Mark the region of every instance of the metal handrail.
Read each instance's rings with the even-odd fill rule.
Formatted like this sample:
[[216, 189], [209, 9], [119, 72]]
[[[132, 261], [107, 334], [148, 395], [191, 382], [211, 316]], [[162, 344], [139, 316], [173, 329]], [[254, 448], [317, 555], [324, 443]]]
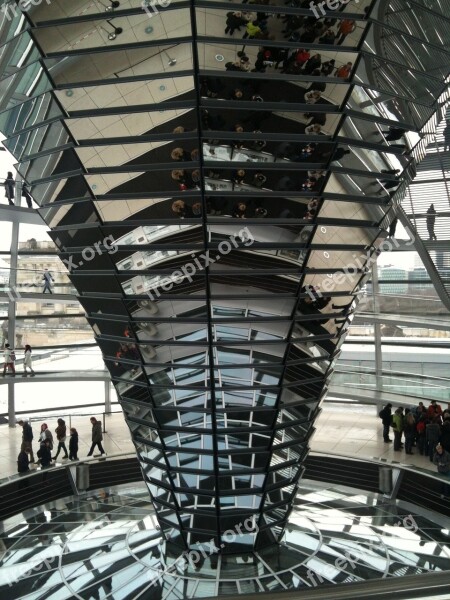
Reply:
[[[412, 465], [405, 464], [395, 461], [374, 458], [362, 458], [340, 453], [312, 451], [308, 455], [323, 458], [331, 458], [367, 464], [368, 463], [377, 465], [381, 467], [389, 467], [401, 469], [416, 474], [420, 474], [431, 479], [439, 481], [448, 481], [446, 477], [428, 470]], [[47, 468], [44, 468], [44, 472], [49, 469], [56, 470], [67, 469], [81, 464], [97, 462], [103, 462], [120, 458], [137, 458], [136, 453], [127, 451], [129, 452], [124, 452], [116, 453], [101, 457], [89, 457], [64, 464], [53, 465]], [[0, 488], [14, 481], [20, 481], [24, 478], [29, 478], [41, 473], [43, 469], [39, 468], [24, 474], [17, 474], [0, 479]]]

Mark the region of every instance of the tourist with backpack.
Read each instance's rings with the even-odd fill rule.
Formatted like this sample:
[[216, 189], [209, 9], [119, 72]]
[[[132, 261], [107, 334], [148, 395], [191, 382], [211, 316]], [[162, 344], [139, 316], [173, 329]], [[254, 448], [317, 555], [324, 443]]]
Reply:
[[384, 442], [388, 443], [393, 441], [389, 437], [389, 429], [391, 425], [392, 404], [388, 403], [379, 413], [379, 416], [382, 420], [383, 428], [383, 436]]

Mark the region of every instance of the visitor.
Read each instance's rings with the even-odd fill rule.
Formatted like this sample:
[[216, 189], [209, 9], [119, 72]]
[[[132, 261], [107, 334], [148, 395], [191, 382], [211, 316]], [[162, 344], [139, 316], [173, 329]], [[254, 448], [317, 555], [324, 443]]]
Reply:
[[41, 426], [41, 430], [39, 438], [39, 442], [41, 443], [45, 442], [45, 440], [49, 439], [49, 446], [50, 450], [53, 450], [53, 437], [51, 432], [48, 428], [48, 425], [44, 422]]
[[427, 454], [429, 457], [430, 462], [433, 462], [433, 458], [436, 446], [439, 442], [441, 434], [440, 421], [440, 417], [435, 417], [432, 422], [428, 423], [426, 426], [426, 430], [425, 437], [426, 435]]
[[44, 271], [42, 281], [43, 279], [44, 284], [43, 288], [42, 293], [45, 293], [47, 291], [50, 293], [52, 293], [51, 283], [55, 281], [52, 275], [48, 270], [47, 267]]
[[395, 236], [397, 226], [398, 222], [398, 217], [394, 217], [389, 227], [389, 238], [394, 238]]
[[4, 350], [4, 365], [3, 376], [5, 376], [7, 368], [11, 372], [14, 377], [15, 375], [15, 368], [14, 364], [16, 357], [14, 349], [11, 348], [9, 343], [6, 342]]
[[29, 192], [27, 185], [24, 182], [22, 185], [22, 197], [24, 197], [26, 201], [28, 208], [33, 208], [32, 205], [32, 198]]
[[66, 432], [67, 430], [64, 419], [60, 418], [57, 421], [58, 425], [55, 431], [58, 442], [58, 445], [56, 454], [53, 458], [53, 460], [57, 460], [58, 457], [61, 450], [64, 450], [65, 456], [64, 454], [63, 459], [69, 459], [67, 448], [65, 444], [66, 438]]
[[356, 28], [356, 23], [352, 20], [346, 19], [341, 21], [338, 31], [339, 38], [336, 42], [337, 45], [342, 45], [346, 38], [350, 33], [354, 32]]
[[74, 461], [74, 460], [78, 460], [78, 440], [79, 438], [77, 430], [75, 428], [71, 428], [70, 430], [69, 449], [69, 460]]
[[416, 422], [413, 414], [410, 410], [405, 416], [404, 423], [405, 448], [405, 453], [411, 455], [413, 454], [412, 449], [415, 440], [416, 432]]
[[32, 429], [31, 425], [27, 422], [19, 419], [18, 423], [22, 428], [22, 439], [21, 450], [25, 452], [30, 455], [30, 463], [34, 463], [34, 456], [32, 447], [33, 435]]
[[[435, 448], [435, 452], [433, 458], [433, 462], [437, 467], [438, 473], [442, 475], [448, 479], [450, 476], [450, 454], [445, 450], [441, 444], [438, 444]], [[444, 480], [441, 484], [441, 497], [442, 499], [450, 497], [450, 485]]]
[[392, 418], [392, 427], [394, 431], [394, 451], [400, 451], [403, 446], [401, 442], [402, 435], [403, 429], [403, 408], [399, 406], [396, 410]]
[[9, 205], [15, 206], [14, 200], [15, 196], [15, 183], [12, 172], [8, 172], [7, 177], [4, 182], [5, 190], [5, 196], [8, 200]]
[[389, 403], [379, 412], [379, 417], [381, 418], [383, 426], [383, 438], [385, 443], [393, 442], [389, 437], [389, 429], [391, 425], [392, 405], [393, 404]]
[[40, 447], [37, 453], [39, 460], [40, 465], [45, 468], [50, 466], [52, 461], [51, 453], [49, 445], [49, 440], [45, 440], [45, 441], [41, 443]]
[[350, 77], [353, 65], [353, 62], [349, 62], [339, 68], [336, 69], [335, 76], [339, 78], [346, 79]]
[[430, 406], [428, 407], [427, 412], [427, 417], [429, 421], [431, 421], [436, 417], [442, 418], [442, 409], [440, 405], [439, 404], [438, 405], [436, 400], [431, 400]]
[[32, 359], [31, 355], [32, 351], [31, 346], [27, 344], [26, 346], [25, 344], [24, 361], [24, 372], [23, 377], [26, 377], [28, 373], [27, 372], [27, 367], [28, 369], [29, 367], [31, 376], [35, 376], [35, 373], [32, 367]]
[[21, 450], [18, 456], [17, 461], [17, 469], [18, 473], [25, 473], [30, 471], [29, 466], [29, 461], [27, 453], [25, 451]]
[[[91, 447], [87, 456], [92, 456], [95, 447], [97, 446], [101, 454], [99, 455], [104, 455], [106, 453], [101, 443], [103, 439], [101, 422], [94, 417], [90, 417], [90, 421], [92, 425], [92, 442]], [[98, 454], [94, 456], [99, 456]]]
[[436, 211], [434, 207], [434, 204], [431, 204], [427, 211], [426, 224], [429, 237], [429, 240], [433, 240], [436, 241], [437, 237], [434, 230], [435, 228], [436, 215], [437, 215]]

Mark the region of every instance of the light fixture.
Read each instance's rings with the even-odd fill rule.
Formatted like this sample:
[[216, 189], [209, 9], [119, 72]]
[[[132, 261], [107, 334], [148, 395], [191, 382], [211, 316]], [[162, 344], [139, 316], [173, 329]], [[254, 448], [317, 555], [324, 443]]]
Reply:
[[117, 0], [112, 0], [108, 6], [107, 6], [98, 0], [99, 4], [103, 6], [105, 10], [105, 12], [111, 12], [113, 11], [120, 6], [120, 2]]
[[116, 39], [117, 36], [123, 32], [123, 29], [120, 27], [116, 27], [112, 24], [110, 20], [106, 20], [107, 23], [111, 26], [113, 30], [114, 31], [110, 32], [100, 25], [101, 30], [102, 28], [107, 34], [108, 40], [112, 41]]
[[117, 35], [118, 35], [123, 32], [123, 29], [119, 27], [120, 28], [114, 28], [114, 32], [110, 32], [108, 35], [108, 40], [112, 41], [116, 39]]
[[106, 7], [105, 11], [107, 12], [111, 12], [120, 6], [120, 2], [117, 0], [112, 0], [110, 5]]
[[168, 61], [168, 66], [172, 66], [176, 65], [177, 61], [178, 60], [170, 57], [169, 57], [167, 53], [165, 51], [164, 54], [167, 57]]

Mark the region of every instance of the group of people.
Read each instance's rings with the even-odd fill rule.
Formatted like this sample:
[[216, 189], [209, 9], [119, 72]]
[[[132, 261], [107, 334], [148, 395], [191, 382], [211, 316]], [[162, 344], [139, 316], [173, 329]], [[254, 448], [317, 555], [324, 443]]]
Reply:
[[[59, 418], [55, 430], [55, 440], [47, 424], [43, 423], [40, 428], [39, 441], [39, 447], [37, 451], [38, 464], [42, 467], [49, 467], [53, 461], [56, 461], [61, 451], [64, 453], [62, 459], [67, 459], [73, 461], [78, 460], [79, 440], [78, 432], [74, 427], [70, 428], [68, 447], [66, 446], [67, 436], [67, 427], [64, 419]], [[36, 463], [33, 450], [33, 441], [34, 437], [31, 425], [28, 421], [19, 420], [18, 423], [22, 428], [22, 438], [21, 449], [17, 461], [19, 473], [25, 473], [30, 470], [29, 465]], [[102, 456], [106, 454], [102, 444], [103, 439], [101, 422], [94, 417], [90, 417], [90, 421], [92, 425], [92, 443], [87, 457], [92, 455], [96, 446]], [[56, 454], [51, 455], [56, 444]]]
[[[14, 377], [16, 372], [15, 367], [16, 355], [15, 350], [11, 347], [9, 343], [6, 343], [4, 347], [4, 361], [3, 376], [6, 376], [7, 371], [13, 375]], [[32, 351], [31, 346], [27, 344], [24, 348], [24, 356], [23, 363], [24, 371], [22, 376], [24, 377], [28, 376], [28, 368], [31, 376], [35, 376], [32, 364]]]
[[[383, 438], [386, 443], [393, 442], [389, 437], [389, 433], [391, 426], [394, 433], [394, 450], [399, 451], [404, 447], [406, 454], [413, 454], [412, 448], [416, 446], [420, 454], [429, 456], [431, 462], [438, 442], [444, 447], [445, 451], [450, 452], [450, 409], [443, 411], [440, 405], [433, 399], [427, 409], [421, 401], [414, 409], [399, 407], [392, 413], [392, 404], [388, 403], [380, 412], [378, 416], [382, 419], [383, 427]], [[404, 435], [404, 444], [401, 442]]]
[[[348, 35], [355, 31], [356, 27], [355, 21], [350, 19], [339, 20], [335, 18], [298, 15], [287, 14], [283, 16], [267, 13], [263, 11], [253, 12], [239, 10], [226, 13], [225, 34], [234, 35], [235, 31], [243, 32], [242, 39], [275, 39], [274, 31], [270, 31], [269, 19], [282, 19], [283, 28], [281, 32], [284, 38], [291, 42], [299, 42], [311, 44], [316, 43], [331, 45], [343, 45]], [[309, 9], [311, 5], [311, 0], [303, 0], [300, 7]]]
[[[15, 206], [15, 181], [12, 172], [8, 172], [5, 180], [4, 181], [5, 193], [5, 197], [8, 201], [9, 205]], [[22, 190], [21, 195], [25, 198], [28, 208], [32, 208], [32, 198], [29, 192], [27, 185], [24, 183], [22, 183]]]
[[[388, 403], [380, 412], [378, 416], [382, 419], [383, 427], [383, 436], [384, 442], [388, 443], [392, 441], [389, 437], [389, 433], [391, 426], [394, 433], [394, 450], [399, 451], [404, 448], [406, 454], [413, 455], [413, 447], [417, 447], [420, 455], [428, 456], [430, 461], [436, 465], [439, 473], [450, 476], [450, 409], [443, 411], [441, 406], [433, 399], [427, 409], [421, 401], [414, 409], [399, 407], [392, 414], [392, 404]], [[450, 496], [450, 486], [443, 484], [443, 495]], [[404, 435], [404, 444], [402, 441]]]

